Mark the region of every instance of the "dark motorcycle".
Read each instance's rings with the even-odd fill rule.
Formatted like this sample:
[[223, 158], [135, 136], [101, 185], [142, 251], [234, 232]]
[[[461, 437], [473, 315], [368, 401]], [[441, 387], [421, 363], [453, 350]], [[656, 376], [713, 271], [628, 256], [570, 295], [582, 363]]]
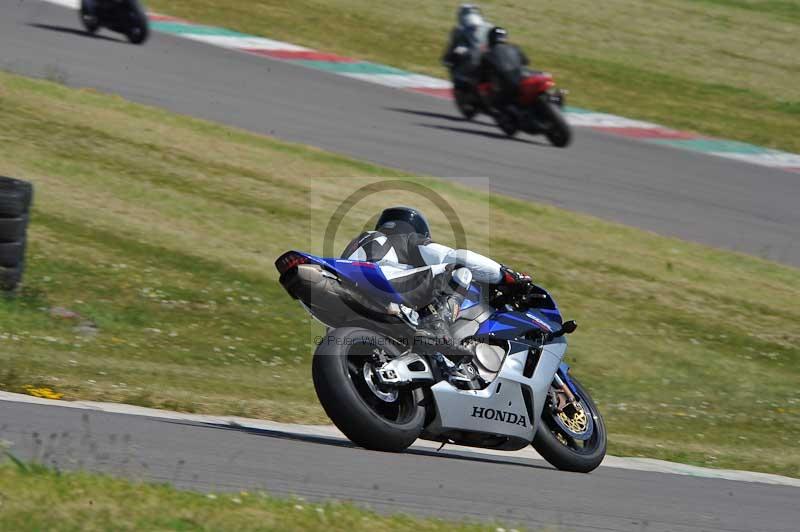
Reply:
[[124, 34], [132, 44], [141, 44], [145, 42], [149, 35], [148, 19], [142, 6], [138, 0], [82, 0], [79, 13], [82, 24], [88, 33], [93, 34], [103, 27], [115, 32]]
[[543, 133], [555, 147], [566, 147], [571, 142], [572, 132], [562, 112], [566, 91], [555, 88], [555, 82], [551, 74], [526, 69], [520, 82], [515, 105], [507, 109], [493, 109], [490, 103], [493, 98], [493, 85], [489, 82], [476, 84], [461, 80], [454, 82], [453, 94], [456, 106], [467, 121], [480, 113], [484, 113], [493, 117], [501, 130], [509, 136], [513, 136], [519, 131], [535, 135]]

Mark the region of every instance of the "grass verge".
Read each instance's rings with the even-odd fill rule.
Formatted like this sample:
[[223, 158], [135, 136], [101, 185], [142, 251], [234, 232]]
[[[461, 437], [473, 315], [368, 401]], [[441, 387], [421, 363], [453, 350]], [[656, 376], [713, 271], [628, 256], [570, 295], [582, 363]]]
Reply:
[[[799, 455], [785, 452], [800, 436], [800, 276], [797, 269], [660, 236], [554, 208], [493, 195], [432, 179], [409, 176], [316, 150], [131, 103], [120, 98], [0, 73], [0, 159], [3, 173], [34, 181], [37, 191], [31, 228], [26, 285], [19, 297], [0, 300], [0, 388], [19, 392], [48, 388], [66, 398], [115, 401], [194, 412], [230, 414], [311, 423], [327, 423], [313, 391], [309, 368], [312, 340], [321, 329], [278, 287], [272, 261], [289, 247], [319, 252], [324, 225], [343, 198], [362, 184], [392, 177], [429, 186], [459, 212], [469, 212], [468, 247], [533, 273], [538, 282], [552, 290], [566, 315], [581, 322], [568, 354], [578, 377], [591, 389], [608, 421], [611, 453], [662, 458], [696, 464], [757, 470], [800, 476]], [[435, 204], [404, 192], [364, 200], [343, 220], [334, 249], [339, 249], [385, 205], [414, 203], [428, 213], [441, 242], [452, 244], [447, 221]]]
[[[800, 70], [800, 0], [658, 0], [636, 1], [627, 0], [554, 2], [543, 0], [486, 0], [480, 3], [490, 21], [508, 27], [514, 40], [528, 52], [536, 65], [554, 73], [561, 86], [571, 89], [570, 103], [588, 108], [656, 122], [675, 127], [800, 153], [800, 86], [796, 83]], [[410, 0], [403, 2], [364, 0], [232, 0], [223, 4], [212, 0], [149, 0], [151, 8], [199, 22], [227, 27], [439, 76], [447, 75], [438, 63], [454, 20], [455, 3]]]
[[381, 515], [344, 503], [312, 503], [299, 499], [279, 499], [262, 492], [216, 493], [203, 494], [178, 490], [168, 485], [125, 481], [97, 474], [56, 472], [37, 465], [0, 463], [0, 529], [17, 531], [46, 530], [50, 531], [163, 530], [197, 531], [202, 530], [225, 531], [298, 531], [321, 530], [349, 532], [381, 530], [389, 532], [414, 531], [436, 532], [443, 531], [473, 532], [497, 530], [497, 526], [459, 523], [435, 519], [424, 519], [401, 515]]

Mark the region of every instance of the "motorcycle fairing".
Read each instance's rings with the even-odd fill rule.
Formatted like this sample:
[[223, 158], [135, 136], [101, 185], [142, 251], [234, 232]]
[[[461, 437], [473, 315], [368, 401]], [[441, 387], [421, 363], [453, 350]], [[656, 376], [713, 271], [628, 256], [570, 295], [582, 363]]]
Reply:
[[[461, 433], [481, 433], [506, 437], [507, 441], [501, 445], [492, 445], [493, 448], [509, 450], [521, 449], [533, 440], [553, 377], [564, 356], [567, 344], [563, 337], [543, 347], [531, 377], [524, 376], [527, 357], [534, 356], [527, 345], [514, 342], [498, 375], [487, 388], [480, 390], [460, 390], [444, 380], [430, 388], [437, 408], [437, 415], [422, 437], [439, 441], [453, 440], [457, 443]], [[524, 425], [518, 418], [525, 415]]]
[[479, 286], [474, 283], [471, 283], [468, 289], [464, 300], [460, 308], [463, 311], [473, 307], [481, 302], [481, 291]]
[[[532, 330], [540, 330], [546, 332], [552, 332], [560, 329], [563, 319], [555, 301], [545, 289], [537, 285], [532, 285], [531, 292], [534, 296], [538, 296], [537, 305], [523, 312], [508, 310], [500, 310], [496, 312], [488, 319], [483, 321], [475, 334], [479, 336], [486, 336], [506, 340], [522, 337]], [[480, 289], [473, 283], [468, 291], [467, 298], [462, 306], [462, 311], [477, 305], [481, 294]]]
[[540, 95], [555, 86], [555, 82], [550, 74], [541, 72], [529, 72], [521, 79], [519, 90], [519, 97], [521, 105], [532, 105]]
[[376, 263], [341, 259], [323, 259], [333, 271], [348, 280], [355, 286], [363, 290], [373, 297], [378, 297], [398, 304], [403, 302], [402, 296], [397, 292]]
[[315, 263], [338, 275], [352, 286], [364, 291], [369, 295], [388, 302], [402, 303], [402, 297], [393, 287], [376, 263], [332, 258], [323, 258], [301, 252], [293, 252], [305, 257], [311, 262]]
[[556, 321], [553, 315], [547, 315], [540, 309], [530, 309], [525, 312], [509, 311], [497, 312], [481, 324], [476, 334], [478, 336], [491, 336], [498, 339], [507, 340], [523, 337], [532, 330], [539, 330], [545, 332], [552, 332], [560, 329], [560, 318]]

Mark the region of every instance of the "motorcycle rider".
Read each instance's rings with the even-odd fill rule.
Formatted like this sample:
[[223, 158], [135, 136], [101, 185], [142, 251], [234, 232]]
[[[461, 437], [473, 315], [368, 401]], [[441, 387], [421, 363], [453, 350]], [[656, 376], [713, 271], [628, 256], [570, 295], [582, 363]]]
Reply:
[[457, 351], [459, 347], [454, 345], [450, 327], [457, 317], [468, 287], [473, 279], [482, 283], [502, 285], [511, 290], [521, 290], [531, 284], [531, 277], [512, 270], [483, 255], [467, 250], [457, 250], [432, 241], [429, 226], [421, 212], [411, 207], [397, 206], [383, 210], [377, 221], [374, 231], [366, 231], [351, 241], [341, 256], [345, 259], [377, 263], [384, 275], [419, 317], [418, 326], [419, 341], [434, 341]]
[[453, 77], [454, 83], [474, 83], [476, 78], [482, 55], [487, 47], [488, 32], [492, 26], [483, 18], [480, 8], [473, 4], [462, 4], [457, 11], [457, 24], [451, 32], [450, 40], [442, 59], [443, 64], [451, 70]]
[[480, 81], [491, 81], [493, 85], [493, 95], [491, 105], [499, 112], [514, 112], [514, 105], [519, 87], [523, 74], [523, 66], [530, 64], [527, 56], [516, 46], [508, 42], [508, 33], [504, 28], [495, 27], [490, 30], [488, 35], [489, 51], [483, 56], [480, 67]]

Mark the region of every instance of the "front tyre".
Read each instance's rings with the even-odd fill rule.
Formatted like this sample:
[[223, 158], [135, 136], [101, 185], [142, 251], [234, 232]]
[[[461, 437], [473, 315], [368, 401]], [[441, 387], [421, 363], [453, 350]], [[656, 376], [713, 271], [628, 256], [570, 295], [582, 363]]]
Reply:
[[[538, 453], [557, 469], [575, 472], [587, 473], [597, 468], [605, 457], [607, 442], [607, 433], [603, 419], [591, 397], [573, 376], [572, 381], [578, 393], [576, 395], [578, 408], [565, 409], [560, 420], [558, 413], [553, 409], [550, 398], [544, 407], [540, 424], [532, 444]], [[584, 440], [579, 431], [591, 428], [591, 435]]]
[[552, 145], [561, 148], [568, 146], [571, 142], [572, 138], [572, 131], [563, 114], [554, 103], [543, 97], [537, 101], [535, 110], [541, 129]]
[[147, 18], [145, 14], [137, 10], [129, 12], [129, 26], [126, 32], [126, 36], [130, 43], [138, 45], [144, 43], [147, 39], [149, 35], [149, 27]]
[[98, 18], [93, 12], [85, 0], [81, 2], [79, 13], [79, 18], [87, 33], [91, 34], [95, 34], [98, 30], [100, 26]]
[[425, 420], [425, 408], [419, 404], [422, 399], [421, 391], [381, 389], [375, 381], [371, 370], [381, 357], [393, 358], [401, 354], [400, 350], [381, 335], [365, 329], [355, 328], [338, 328], [330, 331], [315, 352], [312, 363], [312, 373], [315, 390], [323, 408], [332, 421], [352, 442], [367, 449], [392, 452], [402, 452], [420, 436]]

